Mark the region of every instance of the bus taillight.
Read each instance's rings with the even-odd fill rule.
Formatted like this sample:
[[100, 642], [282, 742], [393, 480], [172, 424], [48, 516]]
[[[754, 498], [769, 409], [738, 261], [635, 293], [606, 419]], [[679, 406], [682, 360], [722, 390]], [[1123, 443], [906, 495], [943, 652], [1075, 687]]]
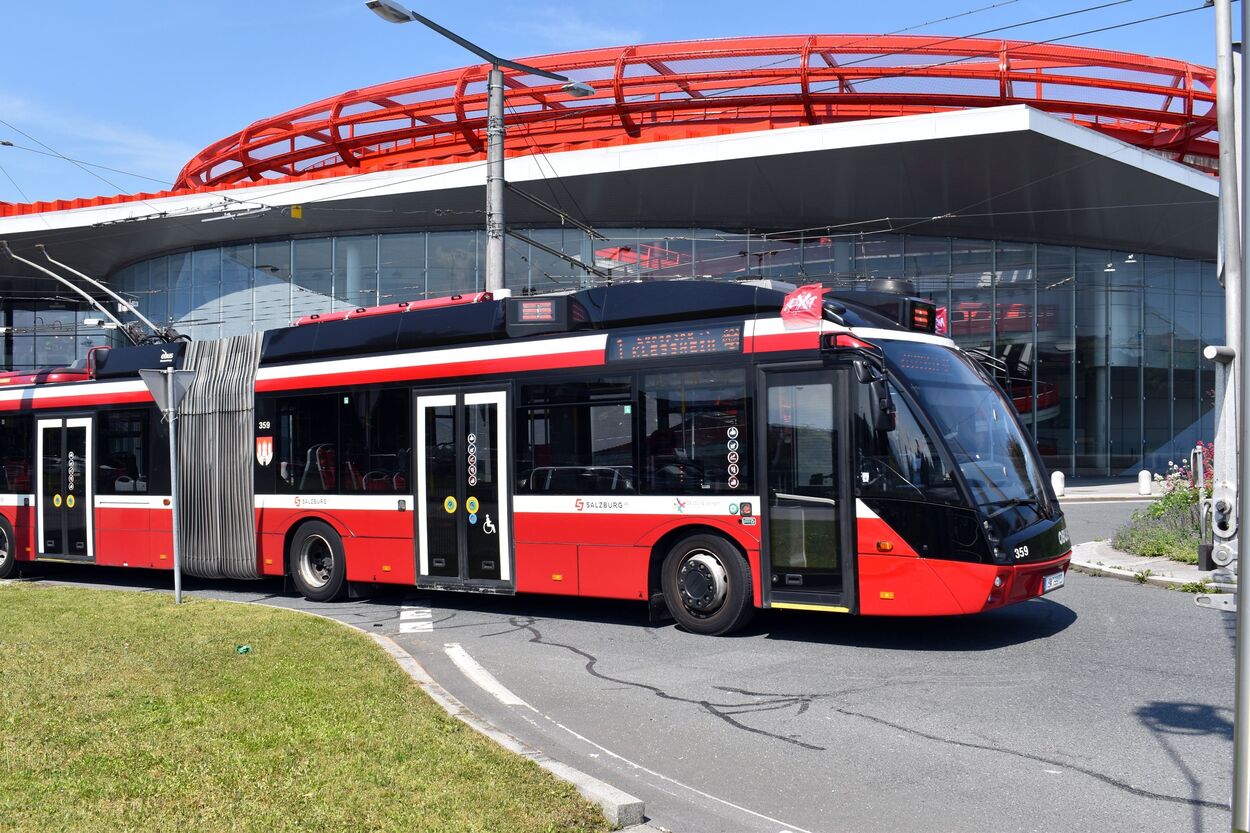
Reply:
[[880, 349], [874, 344], [855, 337], [845, 333], [831, 333], [823, 336], [823, 347], [826, 349], [855, 349], [876, 351]]

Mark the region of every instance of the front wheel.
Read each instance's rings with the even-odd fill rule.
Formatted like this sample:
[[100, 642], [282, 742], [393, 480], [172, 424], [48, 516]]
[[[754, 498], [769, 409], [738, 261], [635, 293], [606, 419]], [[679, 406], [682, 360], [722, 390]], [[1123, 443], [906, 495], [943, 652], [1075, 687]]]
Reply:
[[699, 534], [682, 539], [669, 551], [662, 568], [662, 588], [668, 608], [679, 624], [692, 632], [709, 635], [722, 635], [730, 633], [746, 625], [754, 614], [752, 581], [748, 563], [738, 550], [723, 538], [708, 534]]
[[346, 567], [344, 550], [341, 539], [331, 526], [321, 521], [310, 521], [301, 526], [292, 540], [288, 557], [290, 574], [298, 592], [308, 600], [319, 602], [333, 601], [341, 597], [346, 589]]

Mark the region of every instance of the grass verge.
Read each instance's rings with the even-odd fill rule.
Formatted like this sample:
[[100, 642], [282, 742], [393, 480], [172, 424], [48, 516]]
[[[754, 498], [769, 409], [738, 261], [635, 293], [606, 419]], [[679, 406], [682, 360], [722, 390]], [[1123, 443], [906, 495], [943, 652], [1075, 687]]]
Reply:
[[323, 620], [273, 609], [197, 600], [176, 608], [165, 594], [36, 587], [0, 584], [0, 830], [11, 831], [335, 831], [606, 831], [603, 817], [571, 787], [463, 726], [433, 703], [367, 637]]

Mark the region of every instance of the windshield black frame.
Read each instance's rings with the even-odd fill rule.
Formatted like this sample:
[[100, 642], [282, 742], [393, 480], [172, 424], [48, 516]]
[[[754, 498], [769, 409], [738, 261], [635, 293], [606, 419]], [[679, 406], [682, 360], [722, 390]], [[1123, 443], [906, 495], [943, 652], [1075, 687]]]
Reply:
[[[933, 437], [953, 465], [954, 473], [970, 505], [978, 509], [1000, 540], [1041, 521], [1055, 518], [1056, 510], [1044, 467], [1032, 440], [1010, 400], [986, 370], [955, 347], [923, 341], [882, 340], [881, 345], [891, 377], [925, 419]], [[939, 371], [948, 374], [943, 380], [925, 378]]]

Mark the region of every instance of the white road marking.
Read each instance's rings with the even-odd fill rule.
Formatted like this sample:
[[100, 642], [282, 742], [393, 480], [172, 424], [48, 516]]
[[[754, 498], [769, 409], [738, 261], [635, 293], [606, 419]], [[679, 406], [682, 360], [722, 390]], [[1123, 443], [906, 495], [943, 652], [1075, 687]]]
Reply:
[[444, 647], [445, 652], [449, 658], [471, 681], [505, 705], [512, 706], [521, 706], [536, 711], [527, 703], [500, 683], [494, 676], [468, 654], [459, 643], [447, 643]]
[[552, 724], [605, 754], [635, 769], [648, 774], [707, 799], [737, 810], [765, 821], [779, 825], [794, 833], [813, 833], [813, 831], [798, 827], [734, 803], [691, 786], [637, 763], [606, 748], [553, 719], [546, 714], [538, 713]]
[[430, 632], [434, 631], [433, 610], [427, 605], [406, 605], [401, 607], [399, 616], [400, 620], [399, 630], [400, 634]]

